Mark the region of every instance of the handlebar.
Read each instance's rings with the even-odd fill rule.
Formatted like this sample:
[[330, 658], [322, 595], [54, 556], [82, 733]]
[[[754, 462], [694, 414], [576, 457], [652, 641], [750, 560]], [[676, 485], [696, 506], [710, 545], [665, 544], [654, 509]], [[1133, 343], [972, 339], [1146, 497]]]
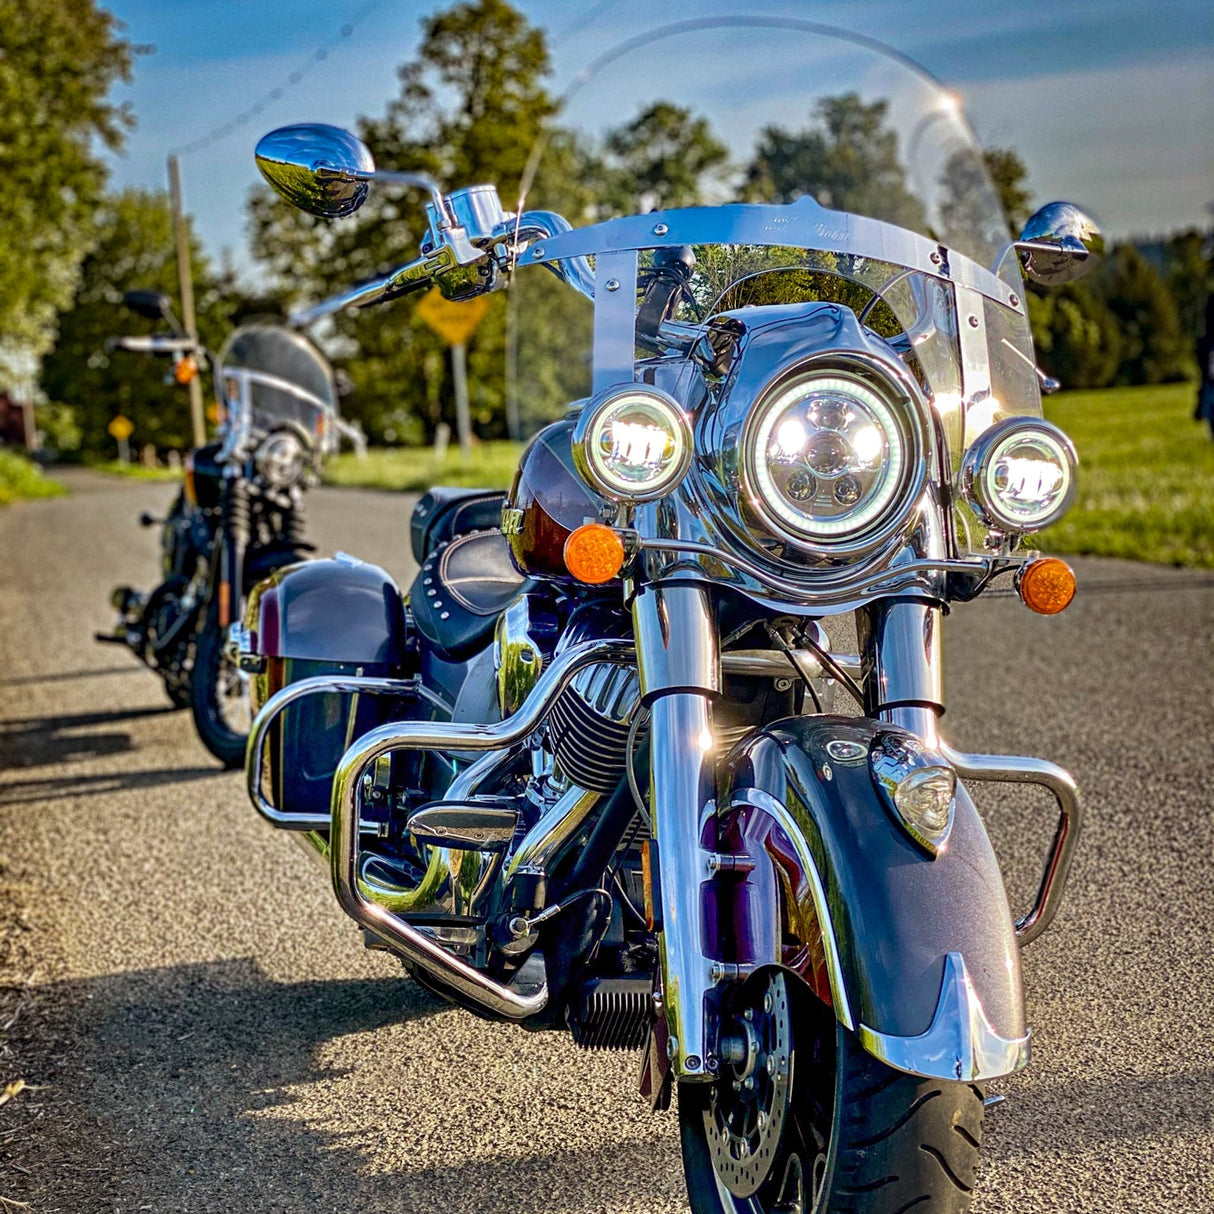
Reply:
[[106, 341], [106, 349], [158, 354], [202, 354], [202, 348], [198, 343], [186, 337], [155, 335], [137, 336], [113, 336]]
[[[382, 277], [346, 290], [290, 315], [288, 323], [293, 327], [305, 328], [324, 317], [351, 307], [359, 307], [395, 297], [427, 286], [445, 274], [485, 261], [499, 245], [508, 248], [503, 269], [512, 270], [520, 242], [545, 239], [573, 230], [568, 221], [554, 212], [534, 211], [517, 216], [509, 215], [482, 242], [484, 249], [473, 244], [464, 228], [450, 225], [438, 229], [439, 242], [434, 249]], [[545, 264], [547, 269], [589, 298], [594, 296], [594, 275], [587, 258], [581, 256]], [[481, 293], [496, 289], [499, 283], [496, 275], [490, 275]]]

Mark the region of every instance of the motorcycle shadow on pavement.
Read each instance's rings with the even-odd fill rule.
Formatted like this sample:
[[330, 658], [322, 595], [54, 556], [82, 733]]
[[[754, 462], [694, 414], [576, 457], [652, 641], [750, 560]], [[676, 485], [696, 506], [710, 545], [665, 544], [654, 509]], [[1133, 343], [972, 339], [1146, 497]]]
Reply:
[[121, 722], [166, 715], [177, 711], [168, 705], [100, 712], [72, 713], [53, 716], [0, 719], [0, 769], [56, 765], [128, 752], [135, 748], [129, 732], [100, 728]]
[[[541, 1108], [526, 1115], [535, 1136], [521, 1142], [503, 1140], [494, 1109], [500, 1096], [490, 1091], [467, 1114], [466, 1134], [492, 1140], [494, 1154], [440, 1165], [427, 1146], [436, 1132], [431, 1107], [409, 1099], [410, 1056], [434, 1049], [434, 1029], [411, 1051], [409, 1037], [389, 1031], [446, 1010], [447, 1006], [404, 977], [276, 983], [251, 958], [167, 967], [49, 984], [38, 989], [39, 1012], [27, 1019], [25, 1041], [11, 1039], [29, 1082], [41, 1085], [37, 1118], [6, 1127], [17, 1131], [0, 1152], [23, 1170], [7, 1170], [4, 1195], [49, 1210], [88, 1214], [130, 1209], [216, 1211], [267, 1214], [342, 1208], [390, 1214], [436, 1209], [518, 1214], [599, 1209], [605, 1193], [626, 1193], [648, 1211], [681, 1209], [681, 1172], [675, 1153], [656, 1170], [653, 1138], [596, 1143], [552, 1139]], [[396, 1043], [379, 1059], [360, 1047], [356, 1068], [332, 1064], [337, 1038], [374, 1032]], [[451, 1042], [452, 1112], [479, 1098], [460, 1077], [459, 1046]], [[578, 1070], [571, 1066], [555, 1083], [554, 1102], [566, 1084], [578, 1084]], [[342, 1081], [353, 1069], [356, 1108], [341, 1096]], [[372, 1091], [387, 1073], [393, 1090]]]

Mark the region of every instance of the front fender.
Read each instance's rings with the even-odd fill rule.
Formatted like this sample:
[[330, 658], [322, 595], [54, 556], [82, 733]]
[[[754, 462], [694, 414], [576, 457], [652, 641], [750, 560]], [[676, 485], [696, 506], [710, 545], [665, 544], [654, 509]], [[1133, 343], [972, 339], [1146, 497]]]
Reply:
[[870, 774], [869, 753], [876, 735], [896, 730], [885, 722], [841, 717], [801, 717], [775, 723], [744, 738], [727, 759], [717, 847], [740, 861], [717, 880], [718, 933], [724, 960], [744, 966], [779, 965], [799, 972], [870, 1052], [900, 1070], [943, 1079], [982, 1080], [1017, 1071], [1029, 1060], [1018, 943], [997, 860], [971, 799], [959, 784], [952, 832], [934, 859], [917, 845], [887, 807]]

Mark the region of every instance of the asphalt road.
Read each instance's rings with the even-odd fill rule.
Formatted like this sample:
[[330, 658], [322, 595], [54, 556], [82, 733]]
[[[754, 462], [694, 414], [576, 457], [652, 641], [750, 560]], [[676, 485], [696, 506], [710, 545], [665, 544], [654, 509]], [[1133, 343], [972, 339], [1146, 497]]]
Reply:
[[[0, 510], [0, 921], [0, 1084], [21, 1077], [30, 1086], [0, 1106], [0, 1194], [48, 1214], [122, 1211], [536, 1214], [684, 1210], [674, 1115], [649, 1116], [634, 1094], [637, 1057], [579, 1053], [568, 1039], [485, 1024], [420, 992], [385, 955], [366, 953], [313, 858], [255, 818], [236, 774], [220, 774], [193, 734], [188, 714], [170, 712], [157, 680], [120, 649], [94, 644], [92, 632], [109, 624], [108, 591], [115, 582], [147, 583], [156, 569], [156, 533], [135, 528], [135, 513], [167, 502], [169, 488], [75, 473], [70, 497]], [[1088, 820], [1065, 908], [1052, 932], [1025, 952], [1025, 979], [1036, 1054], [1028, 1072], [997, 1087], [1008, 1099], [989, 1111], [978, 1211], [1041, 1214], [1077, 1211], [1214, 1211], [1214, 828], [1214, 575], [1115, 562], [1077, 561], [1082, 593], [1065, 615], [1044, 621], [1007, 598], [963, 607], [949, 620], [947, 736], [961, 747], [1044, 755], [1072, 768], [1084, 789]], [[407, 497], [327, 489], [309, 498], [313, 534], [323, 553], [342, 547], [408, 574]], [[1046, 801], [978, 795], [1013, 888], [1026, 897], [1051, 827]]]

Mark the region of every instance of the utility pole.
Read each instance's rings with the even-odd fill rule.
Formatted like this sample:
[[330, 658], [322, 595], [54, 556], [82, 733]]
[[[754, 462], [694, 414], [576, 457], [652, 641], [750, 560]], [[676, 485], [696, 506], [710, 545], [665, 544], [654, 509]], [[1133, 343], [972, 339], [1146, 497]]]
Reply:
[[[179, 161], [177, 155], [169, 155], [168, 162], [171, 208], [175, 235], [181, 297], [182, 321], [187, 335], [194, 343], [198, 341], [188, 238], [182, 199]], [[189, 380], [190, 403], [194, 445], [199, 448], [206, 443], [206, 432], [200, 376], [196, 374]]]

